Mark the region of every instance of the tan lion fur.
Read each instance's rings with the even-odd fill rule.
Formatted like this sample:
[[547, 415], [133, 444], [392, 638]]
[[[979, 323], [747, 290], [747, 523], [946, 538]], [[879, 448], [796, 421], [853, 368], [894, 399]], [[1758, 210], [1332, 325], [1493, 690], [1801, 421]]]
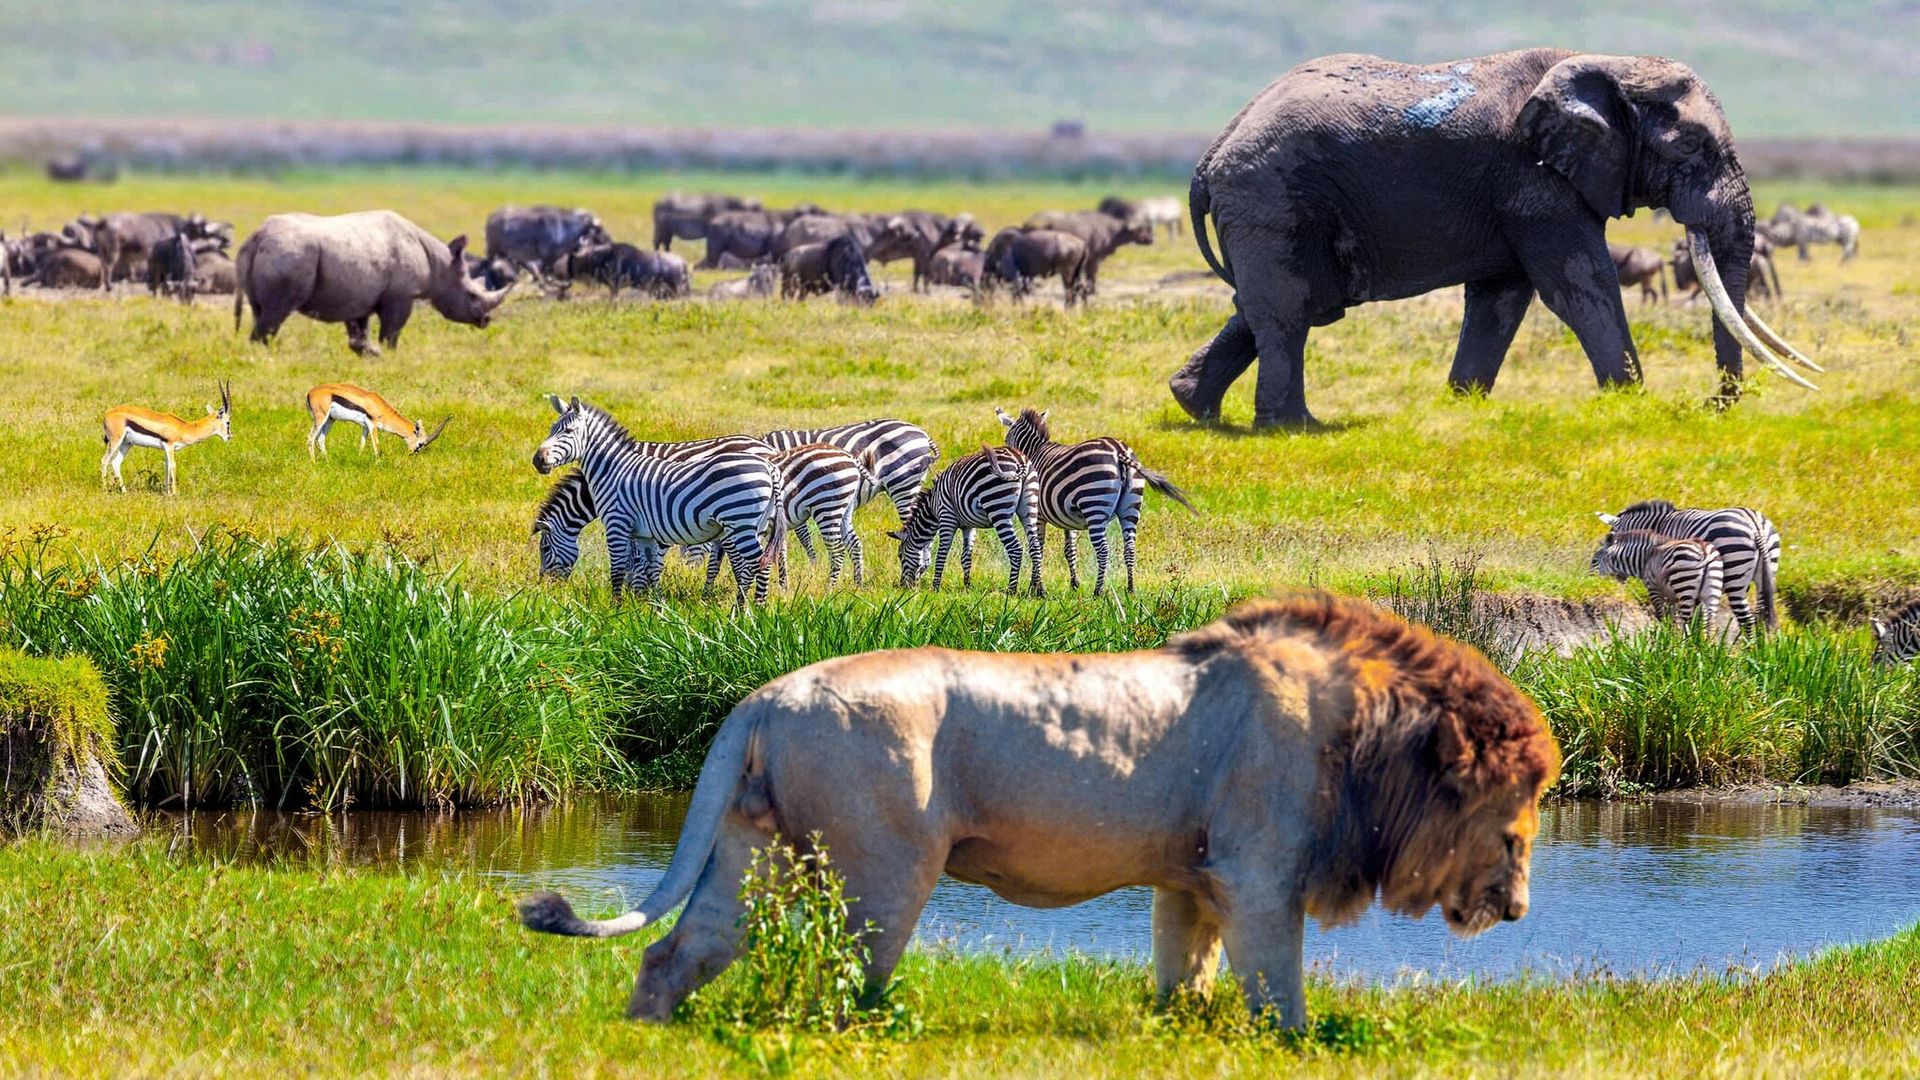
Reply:
[[1061, 907], [1131, 885], [1155, 887], [1154, 955], [1159, 990], [1205, 989], [1223, 944], [1254, 1010], [1273, 1009], [1287, 1026], [1305, 1023], [1302, 955], [1305, 915], [1329, 925], [1355, 918], [1377, 896], [1391, 909], [1417, 916], [1437, 904], [1455, 931], [1471, 934], [1526, 912], [1528, 860], [1540, 793], [1557, 776], [1558, 750], [1533, 704], [1478, 653], [1363, 602], [1314, 594], [1250, 604], [1155, 651], [1089, 655], [1009, 655], [926, 648], [869, 653], [816, 664], [769, 683], [734, 709], [710, 750], [676, 854], [655, 894], [628, 916], [589, 923], [550, 893], [528, 899], [521, 915], [534, 930], [600, 936], [634, 931], [688, 900], [675, 930], [648, 950], [630, 1013], [657, 1021], [730, 962], [738, 946], [738, 884], [753, 850], [775, 833], [794, 840], [819, 830], [846, 878], [855, 924], [873, 920], [869, 983], [884, 986], [940, 873], [985, 885], [1018, 904]]

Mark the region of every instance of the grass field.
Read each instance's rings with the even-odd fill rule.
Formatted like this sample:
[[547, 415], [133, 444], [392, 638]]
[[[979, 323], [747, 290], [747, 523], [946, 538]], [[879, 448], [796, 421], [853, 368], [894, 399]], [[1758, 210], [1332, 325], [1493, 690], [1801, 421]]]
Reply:
[[1235, 990], [1166, 1014], [1151, 1009], [1148, 971], [1132, 962], [910, 953], [893, 995], [905, 1014], [892, 1033], [830, 1037], [733, 1027], [715, 1013], [716, 993], [696, 994], [675, 1026], [649, 1028], [620, 1020], [640, 947], [536, 938], [520, 930], [498, 885], [464, 874], [388, 874], [290, 866], [271, 869], [170, 861], [158, 847], [78, 852], [32, 841], [0, 849], [0, 1063], [7, 1074], [363, 1075], [710, 1075], [750, 1073], [929, 1075], [1177, 1075], [1440, 1076], [1911, 1075], [1920, 1065], [1911, 1007], [1920, 990], [1920, 928], [1769, 972], [1703, 972], [1651, 982], [1597, 975], [1550, 983], [1407, 982], [1382, 988], [1315, 979], [1309, 985], [1310, 1034], [1295, 1040], [1248, 1027]]
[[[884, 275], [896, 290], [870, 311], [823, 302], [725, 307], [515, 297], [488, 332], [447, 324], [423, 307], [394, 354], [364, 361], [347, 353], [341, 328], [294, 320], [271, 350], [247, 346], [222, 302], [188, 308], [139, 296], [19, 297], [0, 305], [0, 396], [16, 405], [11, 451], [0, 465], [0, 523], [60, 525], [83, 550], [107, 558], [183, 548], [212, 522], [356, 543], [385, 539], [440, 558], [478, 587], [513, 589], [532, 584], [528, 522], [545, 483], [527, 463], [549, 420], [544, 391], [577, 392], [627, 418], [640, 436], [670, 438], [897, 414], [929, 427], [951, 458], [1001, 436], [992, 407], [1048, 407], [1061, 436], [1118, 435], [1196, 496], [1199, 518], [1150, 498], [1141, 550], [1145, 584], [1216, 583], [1251, 592], [1284, 583], [1362, 584], [1428, 553], [1478, 552], [1494, 584], [1574, 596], [1618, 590], [1585, 574], [1598, 510], [1657, 495], [1692, 504], [1756, 504], [1780, 524], [1788, 540], [1781, 583], [1800, 614], [1820, 607], [1856, 617], [1861, 603], [1920, 580], [1920, 429], [1910, 421], [1920, 377], [1913, 362], [1920, 305], [1920, 189], [1768, 187], [1759, 201], [1823, 199], [1862, 218], [1862, 256], [1844, 267], [1829, 248], [1808, 264], [1782, 260], [1788, 300], [1770, 321], [1830, 368], [1816, 395], [1759, 374], [1746, 401], [1722, 417], [1701, 406], [1713, 384], [1706, 308], [1629, 306], [1649, 373], [1645, 392], [1599, 394], [1570, 334], [1536, 305], [1491, 400], [1455, 400], [1441, 385], [1460, 317], [1455, 296], [1360, 308], [1311, 340], [1307, 384], [1326, 431], [1258, 436], [1192, 426], [1167, 396], [1163, 380], [1222, 320], [1228, 300], [1218, 283], [1160, 281], [1201, 265], [1190, 240], [1122, 250], [1106, 267], [1102, 296], [1087, 313], [1063, 313], [1054, 302], [977, 310], [957, 295], [923, 299], [904, 294], [904, 263]], [[1092, 204], [1102, 189], [1064, 184], [920, 186], [783, 176], [752, 179], [395, 173], [279, 179], [135, 178], [109, 189], [56, 187], [24, 174], [0, 176], [0, 219], [47, 228], [88, 209], [176, 207], [236, 220], [244, 233], [271, 211], [396, 207], [443, 236], [478, 231], [490, 207], [537, 200], [592, 206], [620, 237], [645, 238], [650, 201], [665, 187], [748, 188], [776, 204], [811, 196], [832, 207], [969, 209], [994, 226], [1043, 208]], [[234, 441], [184, 450], [178, 499], [157, 496], [158, 455], [129, 459], [130, 496], [104, 494], [97, 480], [100, 412], [123, 400], [196, 415], [220, 378], [235, 384]], [[410, 459], [393, 439], [377, 462], [337, 431], [331, 461], [308, 462], [301, 395], [311, 384], [343, 378], [375, 387], [410, 415], [454, 418], [444, 440]], [[893, 582], [892, 510], [876, 505], [862, 514], [876, 579]], [[1617, 225], [1618, 237], [1664, 248], [1675, 230], [1642, 217]], [[1228, 421], [1243, 426], [1250, 416], [1251, 378], [1229, 398]], [[604, 589], [596, 540], [577, 591]]]

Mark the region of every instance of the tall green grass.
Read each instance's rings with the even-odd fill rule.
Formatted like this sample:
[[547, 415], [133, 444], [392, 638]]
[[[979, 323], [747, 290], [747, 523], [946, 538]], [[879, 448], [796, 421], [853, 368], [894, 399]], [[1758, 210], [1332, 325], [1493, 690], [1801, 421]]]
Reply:
[[[0, 640], [39, 655], [86, 654], [110, 686], [130, 796], [156, 805], [433, 806], [551, 798], [595, 786], [685, 787], [691, 784], [716, 726], [737, 702], [768, 681], [819, 660], [879, 649], [928, 645], [990, 651], [1089, 652], [1151, 647], [1219, 616], [1235, 597], [1220, 588], [1166, 587], [1131, 596], [1010, 598], [985, 588], [971, 592], [873, 591], [796, 596], [742, 612], [673, 593], [616, 607], [576, 592], [479, 593], [384, 544], [358, 551], [216, 529], [187, 557], [101, 565], [43, 538], [0, 551]], [[1493, 617], [1473, 562], [1435, 560], [1388, 578], [1378, 597], [1410, 617], [1481, 647], [1538, 701], [1565, 748], [1564, 792], [1604, 793], [1760, 779], [1843, 783], [1864, 777], [1920, 775], [1920, 676], [1910, 669], [1874, 666], [1860, 638], [1812, 626], [1746, 644], [1664, 628], [1600, 641], [1566, 657], [1516, 652]]]

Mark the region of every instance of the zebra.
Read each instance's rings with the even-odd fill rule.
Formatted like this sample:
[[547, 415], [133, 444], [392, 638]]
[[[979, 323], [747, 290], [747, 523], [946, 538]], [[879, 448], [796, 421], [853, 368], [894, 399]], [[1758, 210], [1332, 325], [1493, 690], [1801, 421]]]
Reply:
[[[995, 413], [1006, 430], [1006, 443], [1035, 462], [1039, 478], [1039, 519], [1036, 525], [1035, 551], [1043, 552], [1045, 527], [1050, 524], [1061, 529], [1071, 589], [1080, 588], [1077, 562], [1076, 531], [1087, 531], [1096, 559], [1095, 595], [1103, 592], [1110, 563], [1108, 525], [1119, 521], [1128, 594], [1135, 592], [1136, 536], [1145, 486], [1150, 485], [1197, 513], [1185, 494], [1164, 476], [1144, 468], [1131, 448], [1118, 438], [1103, 437], [1072, 444], [1053, 442], [1047, 427], [1048, 412], [1023, 409], [1017, 419], [997, 407]], [[1037, 556], [1032, 569], [1034, 593], [1041, 594], [1041, 562]]]
[[[938, 591], [955, 532], [961, 534], [963, 585], [970, 585], [974, 528], [991, 526], [1000, 537], [1009, 565], [1008, 595], [1017, 594], [1025, 546], [1036, 566], [1039, 558], [1037, 524], [1038, 484], [1036, 471], [1026, 456], [1011, 448], [984, 446], [980, 452], [960, 458], [938, 476], [931, 487], [914, 502], [901, 529], [888, 533], [900, 542], [901, 586], [910, 588], [932, 563], [934, 588]], [[937, 532], [939, 539], [937, 554], [930, 550]], [[1038, 575], [1033, 582], [1038, 591]]]
[[1920, 655], [1920, 599], [1908, 602], [1884, 618], [1871, 619], [1871, 625], [1875, 639], [1874, 662], [1885, 664], [1904, 664]]
[[[733, 563], [737, 608], [745, 606], [750, 582], [756, 603], [766, 599], [773, 554], [785, 540], [785, 521], [778, 508], [782, 492], [779, 471], [762, 455], [738, 451], [724, 451], [686, 460], [647, 455], [611, 415], [574, 397], [569, 404], [549, 395], [558, 418], [532, 457], [535, 468], [543, 474], [565, 464], [578, 463], [608, 536], [612, 593], [617, 600], [624, 590], [646, 591], [658, 583], [665, 545], [717, 542]], [[761, 529], [771, 526], [770, 544], [762, 545]]]
[[[782, 511], [788, 528], [796, 532], [809, 521], [817, 522], [829, 560], [829, 588], [837, 583], [844, 556], [851, 556], [854, 584], [863, 583], [863, 548], [852, 522], [855, 509], [875, 496], [879, 488], [876, 455], [871, 448], [856, 455], [829, 443], [808, 443], [778, 453], [772, 462], [781, 472], [783, 486]], [[781, 586], [786, 584], [786, 556], [783, 551], [776, 553]]]
[[[891, 418], [876, 418], [825, 428], [776, 430], [767, 433], [762, 440], [779, 452], [808, 444], [823, 443], [839, 447], [857, 458], [869, 449], [874, 453], [876, 475], [904, 525], [929, 476], [942, 451], [925, 430], [909, 422]], [[810, 560], [814, 555], [806, 530], [795, 530]]]
[[1711, 625], [1724, 584], [1724, 560], [1720, 551], [1709, 541], [1693, 538], [1670, 538], [1648, 530], [1611, 531], [1593, 555], [1591, 568], [1594, 573], [1624, 580], [1629, 576], [1638, 578], [1647, 586], [1657, 617], [1663, 617], [1670, 611], [1679, 626], [1689, 625], [1697, 607], [1702, 612], [1704, 625]]
[[[537, 511], [532, 531], [538, 541], [541, 576], [555, 580], [567, 580], [579, 558], [579, 535], [598, 515], [585, 479], [576, 470], [563, 475], [550, 489]], [[755, 454], [771, 461], [777, 451], [760, 440], [748, 435], [729, 435], [696, 440], [673, 442], [633, 442], [637, 453], [677, 460], [690, 460], [722, 452], [735, 451]], [[724, 550], [715, 546], [710, 552], [706, 545], [688, 545], [681, 550], [690, 561], [707, 561], [706, 585], [710, 589], [717, 578]]]
[[[1724, 582], [1728, 606], [1744, 633], [1753, 631], [1757, 622], [1770, 630], [1778, 627], [1776, 582], [1781, 549], [1781, 535], [1771, 522], [1759, 511], [1739, 507], [1711, 510], [1678, 508], [1667, 500], [1646, 500], [1627, 507], [1617, 515], [1604, 513], [1596, 515], [1614, 531], [1650, 530], [1666, 537], [1703, 539], [1717, 547], [1725, 565]], [[1758, 618], [1748, 605], [1748, 586], [1755, 587]]]

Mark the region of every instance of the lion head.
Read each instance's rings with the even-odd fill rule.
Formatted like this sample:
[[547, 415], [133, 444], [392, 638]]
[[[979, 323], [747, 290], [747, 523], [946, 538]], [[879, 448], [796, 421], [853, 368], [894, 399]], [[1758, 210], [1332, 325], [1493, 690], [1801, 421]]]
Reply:
[[1304, 635], [1337, 656], [1330, 682], [1351, 692], [1344, 730], [1327, 745], [1322, 762], [1323, 809], [1316, 863], [1308, 889], [1308, 909], [1326, 926], [1353, 920], [1376, 898], [1393, 911], [1418, 917], [1437, 905], [1452, 930], [1467, 936], [1527, 913], [1530, 851], [1538, 823], [1538, 800], [1558, 776], [1560, 751], [1536, 706], [1475, 648], [1434, 634], [1367, 602], [1315, 593], [1291, 599], [1245, 604], [1214, 625], [1173, 643], [1182, 649]]

